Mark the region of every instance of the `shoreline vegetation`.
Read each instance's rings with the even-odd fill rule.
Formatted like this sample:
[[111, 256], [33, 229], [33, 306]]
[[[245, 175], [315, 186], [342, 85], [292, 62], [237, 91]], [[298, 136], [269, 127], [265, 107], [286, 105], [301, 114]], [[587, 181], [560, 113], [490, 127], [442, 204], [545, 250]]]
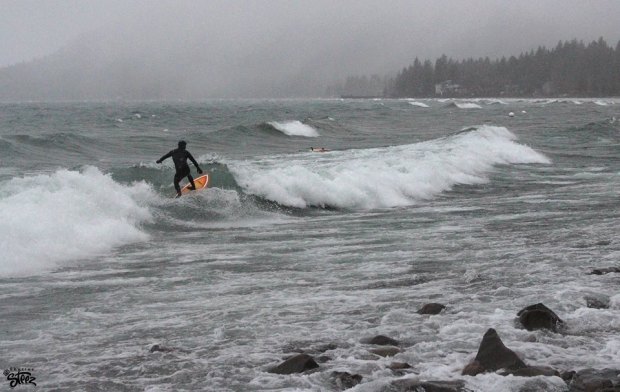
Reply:
[[444, 55], [434, 61], [415, 58], [414, 62], [397, 73], [395, 77], [365, 76], [349, 76], [341, 86], [333, 86], [328, 89], [328, 93], [345, 98], [470, 98], [493, 97], [533, 98], [546, 97], [605, 97], [620, 96], [620, 40], [613, 49], [602, 37], [586, 45], [583, 41], [560, 41], [552, 50], [542, 46], [517, 56], [503, 57], [492, 61], [489, 57], [474, 59], [455, 60]]

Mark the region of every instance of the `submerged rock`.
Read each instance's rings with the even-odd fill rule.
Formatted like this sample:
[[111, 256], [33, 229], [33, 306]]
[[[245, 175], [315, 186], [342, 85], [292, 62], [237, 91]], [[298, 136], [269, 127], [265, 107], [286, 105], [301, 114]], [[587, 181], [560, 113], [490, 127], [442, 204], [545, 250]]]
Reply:
[[400, 349], [396, 347], [390, 346], [384, 346], [382, 347], [369, 350], [371, 353], [384, 357], [388, 357], [393, 356], [400, 352]]
[[611, 273], [620, 273], [620, 267], [609, 267], [607, 268], [603, 268], [595, 269], [590, 272], [591, 275], [601, 275]]
[[175, 349], [170, 347], [163, 346], [159, 344], [154, 344], [150, 349], [149, 351], [152, 353], [157, 352], [170, 352], [175, 351]]
[[588, 308], [601, 309], [608, 309], [609, 307], [609, 300], [603, 300], [595, 297], [587, 296], [584, 299], [586, 300], [586, 304]]
[[404, 379], [394, 381], [391, 383], [389, 391], [392, 392], [463, 392], [471, 392], [471, 390], [465, 387], [465, 382], [460, 380], [452, 381], [422, 381], [415, 379]]
[[320, 367], [316, 362], [310, 355], [304, 354], [298, 354], [286, 360], [280, 364], [268, 370], [270, 373], [281, 374], [286, 374], [301, 373], [313, 369]]
[[569, 392], [620, 392], [620, 370], [616, 369], [604, 369], [600, 370], [594, 369], [585, 369], [577, 372], [570, 372], [562, 375], [562, 378], [566, 381], [569, 388]]
[[352, 374], [344, 372], [335, 371], [331, 373], [332, 381], [335, 386], [341, 390], [349, 389], [355, 386], [361, 382], [363, 378], [360, 374]]
[[410, 369], [411, 367], [411, 365], [407, 363], [401, 362], [393, 362], [387, 367], [392, 370], [397, 370]]
[[529, 366], [524, 368], [513, 370], [502, 373], [502, 375], [512, 375], [522, 377], [528, 377], [545, 376], [550, 377], [554, 376], [561, 377], [560, 373], [556, 370], [550, 367], [544, 366]]
[[462, 375], [475, 375], [483, 372], [496, 371], [500, 369], [516, 370], [528, 367], [514, 352], [505, 346], [495, 330], [491, 328], [484, 335], [477, 354], [474, 361], [466, 366], [463, 370]]
[[548, 329], [554, 332], [558, 332], [558, 330], [564, 323], [557, 315], [543, 304], [539, 303], [537, 304], [528, 306], [517, 313], [520, 322], [526, 329], [530, 331], [538, 329]]
[[425, 304], [422, 308], [417, 311], [417, 313], [422, 314], [427, 314], [434, 315], [439, 314], [442, 310], [446, 308], [446, 306], [442, 304], [436, 303], [428, 303], [430, 304]]

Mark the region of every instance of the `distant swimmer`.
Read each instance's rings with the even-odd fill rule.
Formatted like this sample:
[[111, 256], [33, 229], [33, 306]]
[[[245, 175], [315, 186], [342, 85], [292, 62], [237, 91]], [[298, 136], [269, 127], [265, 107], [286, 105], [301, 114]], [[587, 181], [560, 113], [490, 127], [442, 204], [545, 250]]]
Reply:
[[310, 150], [314, 152], [328, 152], [329, 150], [323, 147], [311, 147]]
[[181, 197], [181, 189], [179, 183], [186, 176], [191, 184], [191, 189], [196, 189], [193, 178], [190, 172], [190, 168], [187, 162], [187, 158], [194, 164], [199, 174], [204, 173], [190, 152], [185, 149], [187, 143], [182, 140], [178, 142], [178, 148], [173, 150], [166, 154], [155, 162], [160, 163], [169, 157], [172, 157], [176, 171], [174, 178], [174, 186], [177, 192], [177, 197]]

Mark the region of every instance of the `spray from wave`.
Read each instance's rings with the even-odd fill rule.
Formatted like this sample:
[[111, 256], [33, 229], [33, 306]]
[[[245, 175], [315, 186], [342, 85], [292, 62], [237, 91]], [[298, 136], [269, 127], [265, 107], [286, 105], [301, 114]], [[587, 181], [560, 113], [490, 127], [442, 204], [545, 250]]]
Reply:
[[237, 161], [229, 163], [229, 168], [244, 191], [287, 206], [302, 208], [310, 206], [327, 206], [339, 208], [366, 209], [411, 205], [420, 200], [430, 199], [458, 184], [479, 184], [488, 181], [488, 176], [495, 165], [529, 163], [550, 163], [549, 159], [527, 146], [516, 143], [516, 136], [503, 127], [484, 126], [448, 137], [427, 142], [401, 146], [336, 152], [320, 158], [310, 153], [294, 157], [270, 157], [254, 161]]
[[30, 275], [53, 269], [71, 261], [108, 251], [114, 247], [148, 239], [148, 235], [140, 229], [140, 225], [153, 219], [147, 205], [156, 195], [144, 181], [128, 186], [120, 184], [94, 167], [87, 167], [82, 172], [65, 170], [59, 170], [52, 174], [12, 179], [0, 184], [0, 269], [0, 276]]
[[275, 128], [277, 130], [289, 136], [315, 137], [319, 136], [317, 130], [312, 127], [297, 120], [292, 121], [284, 122], [269, 122], [268, 124]]

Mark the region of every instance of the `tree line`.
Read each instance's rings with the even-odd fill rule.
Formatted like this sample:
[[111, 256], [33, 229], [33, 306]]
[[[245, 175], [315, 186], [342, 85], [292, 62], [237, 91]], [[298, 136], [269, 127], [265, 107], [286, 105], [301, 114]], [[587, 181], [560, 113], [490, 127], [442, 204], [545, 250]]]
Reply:
[[[381, 94], [385, 97], [434, 97], [438, 96], [461, 97], [503, 96], [512, 97], [549, 96], [620, 96], [620, 40], [615, 47], [609, 46], [602, 37], [586, 45], [583, 41], [572, 40], [558, 43], [552, 50], [542, 46], [518, 56], [504, 57], [493, 60], [487, 58], [455, 60], [444, 55], [437, 59], [434, 63], [429, 60], [420, 61], [417, 57], [412, 64], [402, 69], [395, 77], [386, 79]], [[353, 86], [357, 79], [364, 84], [369, 78], [348, 78], [348, 89], [341, 90], [341, 95], [347, 95], [348, 90], [359, 94], [365, 86]], [[365, 95], [376, 94], [377, 88], [375, 83], [372, 89]]]

